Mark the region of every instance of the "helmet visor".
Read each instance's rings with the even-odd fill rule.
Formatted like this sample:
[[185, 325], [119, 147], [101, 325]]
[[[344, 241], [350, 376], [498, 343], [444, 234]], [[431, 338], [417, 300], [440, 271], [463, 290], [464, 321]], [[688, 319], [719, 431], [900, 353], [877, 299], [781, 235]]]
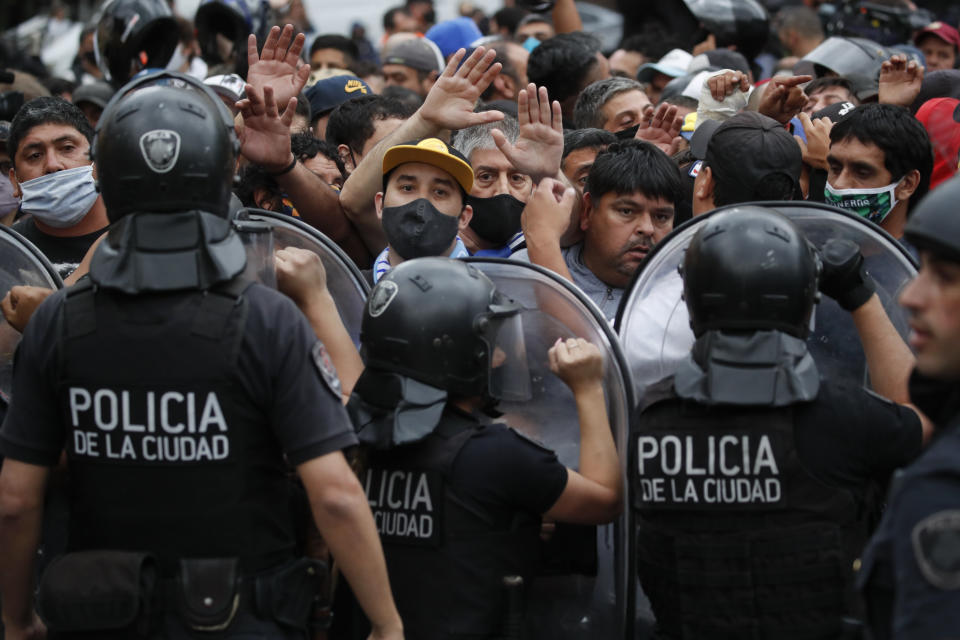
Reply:
[[244, 276], [249, 279], [271, 288], [277, 289], [274, 252], [275, 248], [273, 228], [269, 223], [261, 221], [253, 221], [249, 219], [247, 210], [242, 210], [232, 224], [234, 229], [242, 240], [247, 256], [246, 266]]
[[521, 314], [515, 313], [510, 315], [491, 319], [487, 340], [490, 350], [490, 377], [489, 392], [492, 397], [509, 402], [521, 402], [529, 400], [532, 396], [531, 385]]

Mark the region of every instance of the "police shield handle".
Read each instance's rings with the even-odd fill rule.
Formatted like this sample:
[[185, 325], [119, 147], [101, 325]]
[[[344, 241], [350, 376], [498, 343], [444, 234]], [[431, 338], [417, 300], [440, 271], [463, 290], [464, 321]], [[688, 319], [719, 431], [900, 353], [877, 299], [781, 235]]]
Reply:
[[524, 582], [521, 576], [514, 575], [503, 577], [503, 584], [506, 606], [504, 612], [504, 618], [502, 628], [502, 640], [523, 640], [524, 616], [523, 596]]
[[598, 347], [579, 338], [557, 341], [548, 352], [550, 368], [574, 393], [580, 425], [579, 473], [568, 468], [568, 482], [562, 494], [545, 515], [557, 521], [587, 524], [603, 524], [611, 521], [622, 512], [623, 492], [620, 466], [608, 418], [602, 382], [603, 370], [603, 359]]

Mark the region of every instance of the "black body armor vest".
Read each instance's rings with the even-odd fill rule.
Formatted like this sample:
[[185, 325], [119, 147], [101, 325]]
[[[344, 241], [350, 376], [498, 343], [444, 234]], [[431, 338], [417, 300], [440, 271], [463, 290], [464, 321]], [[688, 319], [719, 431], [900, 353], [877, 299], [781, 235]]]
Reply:
[[270, 432], [264, 399], [250, 397], [238, 376], [236, 363], [244, 335], [248, 303], [242, 293], [250, 283], [235, 279], [208, 290], [151, 294], [149, 301], [164, 298], [162, 307], [143, 303], [148, 297], [134, 297], [86, 283], [77, 285], [67, 295], [64, 308], [58, 377], [58, 399], [65, 423], [71, 494], [69, 550], [108, 549], [154, 552], [164, 573], [171, 573], [178, 557], [240, 557], [243, 570], [251, 572], [271, 567], [293, 556], [294, 539], [284, 461], [277, 438]]
[[843, 615], [849, 610], [852, 595], [852, 562], [865, 536], [860, 506], [849, 492], [825, 485], [803, 469], [794, 446], [793, 408], [703, 406], [672, 395], [672, 379], [660, 383], [647, 397], [653, 399], [633, 425], [629, 466], [634, 510], [637, 516], [637, 572], [657, 618], [659, 637], [674, 639], [834, 639], [840, 636]]
[[472, 419], [447, 411], [435, 431], [419, 442], [383, 451], [371, 451], [369, 467], [363, 480], [385, 551], [394, 596], [408, 637], [426, 640], [454, 638], [460, 636], [487, 637], [499, 634], [505, 606], [504, 576], [517, 574], [529, 579], [534, 570], [538, 553], [539, 518], [519, 513], [506, 523], [462, 498], [450, 485], [451, 469], [458, 454], [468, 441], [487, 427]]

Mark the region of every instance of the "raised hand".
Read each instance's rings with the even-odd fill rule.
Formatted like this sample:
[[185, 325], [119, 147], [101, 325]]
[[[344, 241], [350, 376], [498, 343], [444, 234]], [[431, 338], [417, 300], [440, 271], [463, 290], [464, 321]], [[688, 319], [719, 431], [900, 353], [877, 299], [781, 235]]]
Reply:
[[243, 118], [243, 126], [238, 128], [238, 135], [241, 143], [240, 152], [249, 160], [264, 167], [269, 172], [278, 172], [289, 166], [293, 158], [290, 146], [290, 128], [295, 112], [297, 97], [290, 97], [286, 104], [286, 109], [281, 117], [271, 86], [264, 86], [262, 93], [252, 84], [247, 84], [245, 89], [247, 97], [235, 104]]
[[247, 75], [247, 82], [263, 93], [269, 86], [278, 105], [286, 104], [291, 97], [295, 97], [303, 90], [310, 73], [310, 66], [304, 63], [299, 57], [305, 43], [305, 36], [301, 33], [294, 36], [294, 27], [288, 23], [282, 30], [277, 26], [272, 27], [264, 43], [262, 51], [258, 54], [256, 36], [251, 33], [248, 38], [247, 52], [249, 69]]
[[[634, 138], [652, 143], [668, 155], [673, 155], [681, 142], [680, 134], [683, 124], [683, 119], [677, 116], [677, 106], [663, 103], [653, 112], [651, 118], [642, 120]], [[648, 107], [644, 115], [649, 115], [653, 107]]]
[[496, 52], [480, 46], [463, 63], [459, 68], [457, 66], [465, 54], [465, 49], [459, 49], [450, 60], [444, 70], [430, 90], [418, 112], [421, 118], [437, 128], [455, 130], [504, 119], [503, 113], [498, 111], [474, 112], [475, 105], [480, 96], [500, 71], [502, 64], [493, 62]]
[[806, 138], [806, 142], [798, 136], [794, 136], [801, 149], [803, 162], [812, 167], [828, 170], [827, 157], [830, 147], [830, 132], [834, 123], [827, 117], [812, 120], [808, 114], [802, 112], [798, 117], [803, 125]]
[[924, 75], [924, 69], [917, 62], [912, 60], [908, 62], [906, 56], [898, 54], [883, 62], [880, 69], [878, 102], [906, 107], [910, 107], [920, 92]]
[[770, 81], [770, 85], [764, 93], [758, 108], [759, 112], [781, 123], [785, 124], [802, 111], [808, 100], [807, 96], [799, 85], [812, 81], [812, 76], [804, 75], [803, 76], [781, 77], [775, 77]]
[[53, 293], [52, 289], [25, 285], [23, 286], [13, 286], [0, 303], [0, 309], [10, 326], [22, 333], [27, 323], [36, 309], [47, 297]]
[[738, 89], [743, 92], [747, 92], [750, 87], [749, 79], [747, 75], [739, 71], [727, 71], [710, 77], [707, 82], [712, 97], [718, 102], [722, 101], [728, 96]]
[[565, 340], [559, 339], [548, 351], [549, 364], [551, 369], [575, 394], [592, 386], [602, 384], [603, 374], [603, 358], [599, 349], [594, 345], [581, 338], [572, 338]]
[[567, 232], [571, 224], [571, 213], [576, 200], [576, 191], [560, 182], [550, 178], [544, 178], [537, 186], [527, 201], [521, 217], [521, 225], [525, 236], [535, 241], [539, 239], [559, 245], [561, 239]]
[[550, 103], [546, 87], [537, 88], [532, 82], [526, 89], [521, 89], [518, 95], [518, 113], [519, 135], [515, 145], [509, 143], [501, 130], [493, 129], [492, 134], [496, 145], [508, 160], [517, 170], [531, 176], [535, 184], [544, 178], [556, 176], [560, 170], [563, 147], [563, 133], [561, 107], [558, 101]]
[[275, 252], [275, 264], [278, 289], [292, 299], [300, 306], [310, 301], [311, 296], [324, 292], [327, 286], [325, 269], [319, 256], [311, 251], [294, 247], [288, 247]]

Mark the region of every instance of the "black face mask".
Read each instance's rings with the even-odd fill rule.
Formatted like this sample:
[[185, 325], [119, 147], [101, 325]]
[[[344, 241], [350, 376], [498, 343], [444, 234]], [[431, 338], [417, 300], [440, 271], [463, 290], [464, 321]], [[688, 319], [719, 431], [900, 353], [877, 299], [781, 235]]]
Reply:
[[444, 214], [439, 211], [427, 199], [421, 198], [403, 205], [384, 208], [382, 212], [382, 226], [391, 247], [403, 258], [408, 260], [428, 256], [440, 256], [451, 246], [457, 234], [459, 217]]
[[470, 221], [469, 225], [478, 236], [497, 247], [503, 247], [521, 228], [521, 217], [525, 204], [509, 194], [501, 194], [489, 198], [467, 197], [467, 203], [473, 207], [473, 216]]
[[629, 140], [635, 138], [639, 128], [640, 124], [638, 124], [626, 129], [619, 131], [614, 134], [618, 140]]

